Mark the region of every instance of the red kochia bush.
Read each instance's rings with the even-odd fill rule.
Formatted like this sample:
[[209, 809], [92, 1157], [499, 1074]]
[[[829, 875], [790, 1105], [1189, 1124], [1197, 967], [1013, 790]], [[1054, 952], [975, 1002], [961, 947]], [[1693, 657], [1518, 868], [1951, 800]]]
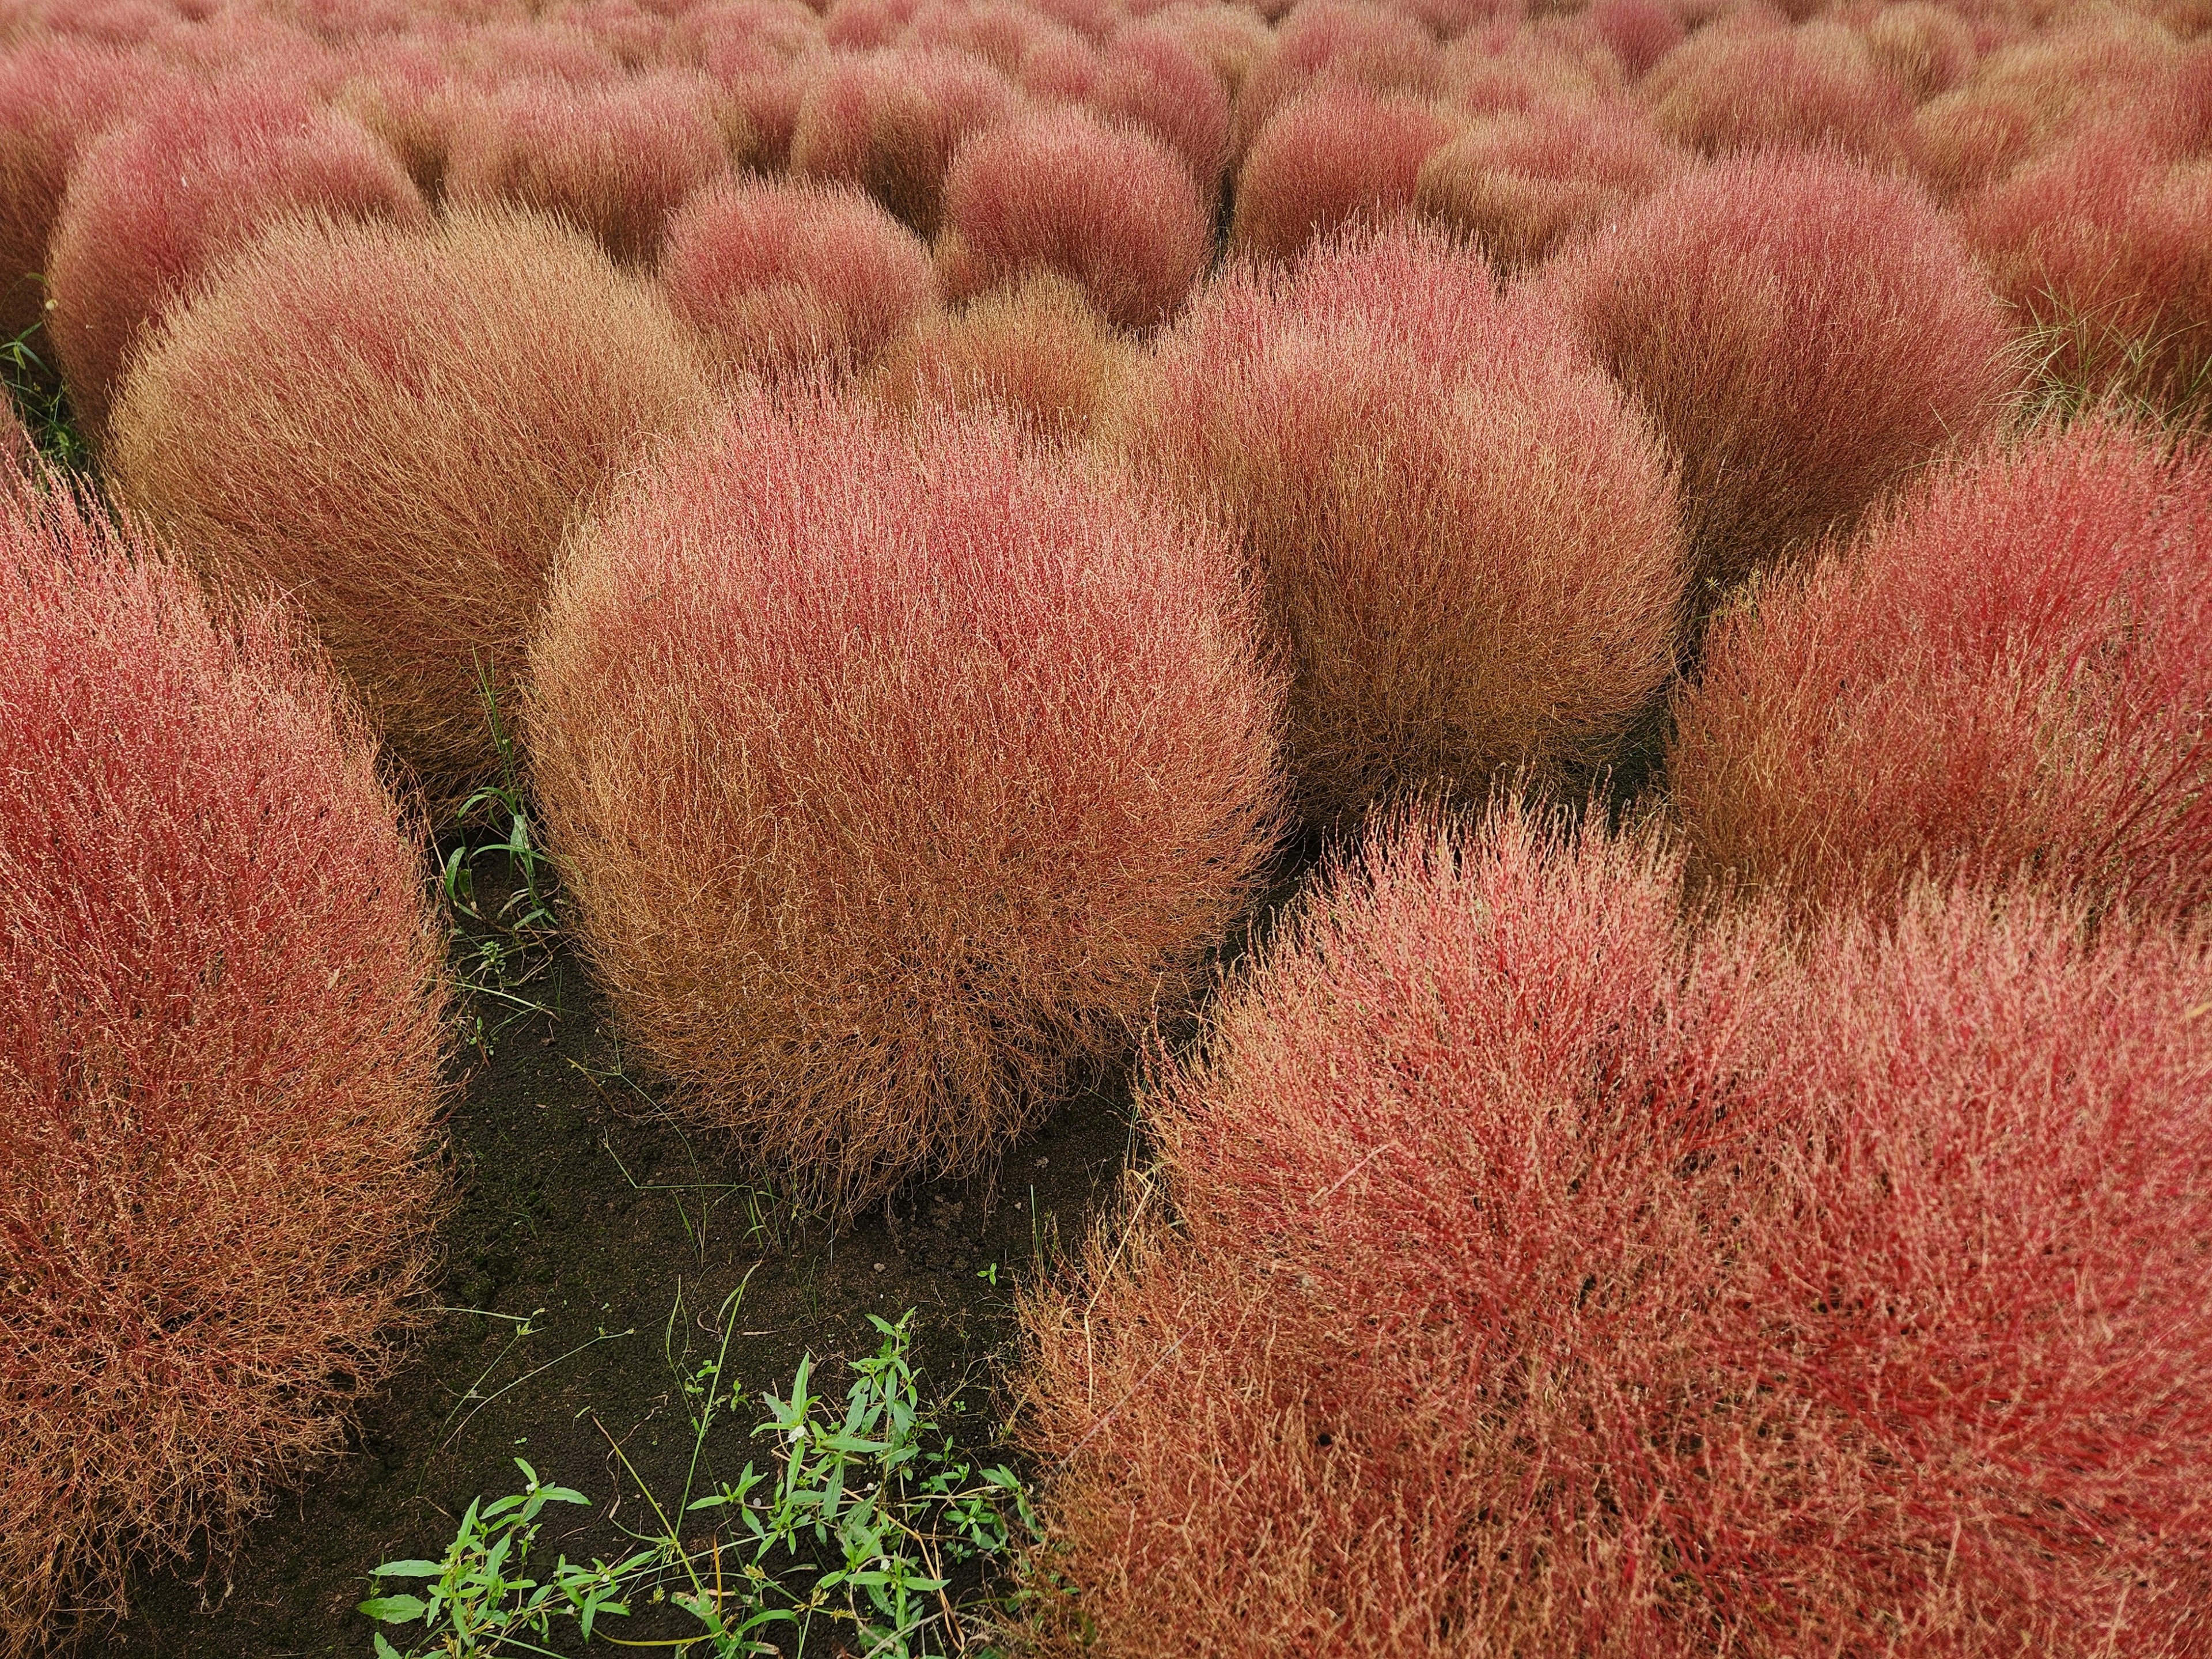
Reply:
[[1681, 144], [1712, 155], [1765, 148], [1832, 149], [1877, 165], [1899, 165], [1911, 111], [1900, 86], [1876, 64], [1863, 41], [1841, 24], [1822, 21], [1793, 28], [1765, 23], [1709, 28], [1675, 49], [1651, 71], [1639, 88], [1661, 131]]
[[127, 1554], [179, 1555], [199, 1539], [220, 1547], [287, 1475], [339, 1448], [345, 1409], [386, 1371], [392, 1335], [426, 1279], [438, 1191], [431, 1129], [441, 1092], [441, 954], [419, 859], [377, 776], [372, 745], [280, 614], [254, 606], [210, 615], [191, 579], [134, 532], [118, 532], [64, 490], [13, 500], [0, 489], [0, 1652], [21, 1656], [121, 1605]]
[[856, 1203], [918, 1170], [973, 1167], [1034, 1117], [1070, 1066], [1105, 1055], [1197, 989], [1200, 954], [1237, 920], [1273, 833], [1274, 705], [1230, 549], [1215, 532], [1153, 505], [1115, 476], [1024, 449], [1006, 424], [925, 410], [905, 428], [862, 405], [801, 398], [787, 410], [750, 398], [592, 526], [572, 548], [533, 652], [527, 732], [537, 791], [578, 908], [580, 938], [636, 1048], [685, 1089], [690, 1112], [758, 1145], [823, 1199]]
[[870, 198], [848, 187], [737, 179], [701, 193], [672, 224], [660, 265], [659, 283], [677, 313], [725, 363], [777, 379], [823, 367], [842, 373], [863, 368], [936, 301], [929, 252], [921, 240]]
[[1121, 441], [1135, 465], [1232, 525], [1263, 592], [1278, 651], [1295, 668], [1287, 741], [1300, 806], [1317, 822], [1355, 815], [1380, 796], [1412, 785], [1480, 790], [1494, 774], [1524, 766], [1548, 782], [1595, 766], [1668, 673], [1685, 573], [1672, 476], [1658, 445], [1540, 294], [1498, 297], [1485, 261], [1437, 233], [1407, 228], [1324, 245], [1288, 275], [1241, 270], [1217, 283], [1132, 386]]
[[101, 432], [118, 380], [137, 337], [216, 264], [286, 214], [304, 211], [419, 226], [428, 219], [419, 193], [400, 162], [355, 121], [289, 92], [234, 83], [170, 91], [142, 118], [110, 133], [88, 152], [74, 173], [50, 251], [52, 342], [76, 412], [92, 434]]
[[294, 592], [391, 744], [433, 790], [465, 786], [495, 760], [477, 692], [480, 665], [509, 691], [550, 560], [568, 516], [654, 439], [685, 426], [704, 408], [708, 387], [667, 307], [647, 284], [621, 274], [583, 234], [528, 215], [456, 211], [428, 234], [365, 224], [287, 223], [231, 265], [152, 339], [126, 384], [114, 418], [107, 477], [123, 501], [155, 520], [202, 569], [227, 581]]
[[948, 289], [957, 296], [1003, 284], [1035, 270], [1057, 272], [1076, 283], [1103, 317], [1123, 328], [1143, 329], [1164, 320], [1177, 310], [1200, 277], [1212, 252], [1212, 220], [1188, 170], [1171, 152], [1150, 137], [1073, 108], [1036, 112], [973, 137], [962, 146], [945, 179]]
[[897, 49], [835, 57], [810, 85], [799, 111], [791, 152], [791, 168], [799, 174], [845, 183], [864, 190], [923, 236], [934, 236], [942, 217], [945, 175], [963, 139], [1011, 119], [1024, 105], [1024, 95], [1007, 78], [984, 63], [942, 47], [926, 50]]
[[2049, 429], [1929, 478], [1856, 547], [1715, 626], [1701, 683], [1680, 702], [1671, 776], [1700, 860], [1711, 870], [1785, 889], [1802, 901], [1892, 900], [1917, 869], [1998, 879], [2019, 872], [2144, 913], [2182, 914], [2212, 900], [2212, 762], [2199, 738], [2212, 693], [2212, 462], [2196, 452], [2172, 457], [2128, 429], [2094, 419], [2065, 433]]
[[1380, 222], [1401, 216], [1413, 206], [1422, 165], [1450, 137], [1454, 125], [1442, 111], [1423, 99], [1377, 94], [1354, 84], [1325, 81], [1292, 100], [1271, 119], [1251, 145], [1237, 176], [1231, 244], [1241, 252], [1276, 259], [1291, 259], [1317, 238], [1358, 222]]
[[1091, 107], [1110, 119], [1127, 122], [1152, 134], [1182, 159], [1211, 213], [1226, 164], [1231, 109], [1227, 87], [1212, 64], [1171, 21], [1148, 19], [1118, 32], [1106, 50], [1102, 72], [1085, 99]]
[[[0, 57], [0, 343], [14, 340], [39, 326], [48, 293], [43, 281], [47, 250], [70, 171], [82, 150], [117, 119], [150, 102], [158, 76], [131, 58], [64, 38], [20, 46]], [[36, 339], [32, 348], [44, 356], [46, 343]]]
[[1434, 93], [1440, 84], [1442, 68], [1435, 42], [1423, 25], [1403, 12], [1366, 0], [1301, 0], [1279, 26], [1271, 47], [1244, 77], [1232, 114], [1232, 147], [1240, 160], [1259, 133], [1285, 106], [1319, 82], [1419, 95]]
[[1645, 407], [1684, 459], [1684, 506], [1704, 605], [1724, 587], [1826, 530], [1846, 531], [1895, 479], [1948, 443], [1970, 443], [1990, 427], [2018, 379], [2008, 361], [2006, 318], [1945, 216], [1914, 186], [1872, 176], [1838, 158], [1808, 155], [1741, 157], [1686, 173], [1548, 267], [1552, 278], [1600, 359]]
[[2144, 120], [2121, 117], [2086, 130], [1960, 204], [1962, 226], [2047, 374], [2081, 393], [2117, 392], [2184, 415], [2212, 412], [2212, 173], [2203, 160], [2171, 163], [2164, 135]]
[[2075, 916], [1922, 901], [1889, 937], [1838, 930], [1790, 958], [1760, 912], [1697, 937], [1680, 919], [1675, 863], [1641, 841], [1560, 844], [1507, 812], [1474, 838], [1425, 817], [1371, 841], [1230, 989], [1195, 1058], [1170, 1066], [1145, 1100], [1165, 1163], [1131, 1234], [1096, 1256], [1089, 1279], [1026, 1309], [1054, 1568], [1076, 1587], [1081, 1650], [1112, 1656], [1486, 1655], [1627, 1659], [1833, 1652], [2185, 1654], [2206, 1634], [2212, 1401], [2195, 1382], [2211, 1357], [2212, 1024], [2189, 1017], [2212, 991], [2202, 943], [2082, 944]]
[[717, 118], [713, 85], [700, 75], [668, 72], [599, 87], [575, 88], [549, 82], [519, 82], [494, 95], [471, 100], [454, 124], [444, 189], [450, 201], [483, 207], [503, 202], [562, 218], [595, 236], [617, 260], [635, 266], [652, 262], [670, 219], [690, 196], [729, 171], [731, 157]]

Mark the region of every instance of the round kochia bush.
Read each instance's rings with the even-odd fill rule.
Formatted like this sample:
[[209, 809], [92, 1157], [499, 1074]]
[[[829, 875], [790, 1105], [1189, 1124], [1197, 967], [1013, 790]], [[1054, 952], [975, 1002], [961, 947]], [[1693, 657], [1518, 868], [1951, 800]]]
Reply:
[[1691, 171], [1644, 199], [1617, 224], [1559, 256], [1548, 274], [1599, 358], [1648, 410], [1683, 459], [1684, 508], [1703, 606], [1724, 588], [1828, 531], [1846, 531], [1899, 477], [1948, 444], [1970, 442], [1990, 429], [2017, 380], [2008, 362], [2008, 320], [1948, 220], [1920, 191], [1826, 154], [1752, 155]]
[[142, 118], [112, 131], [88, 149], [74, 170], [48, 254], [52, 312], [48, 330], [75, 410], [94, 436], [103, 429], [118, 381], [144, 333], [219, 263], [283, 217], [301, 211], [423, 227], [429, 214], [400, 161], [357, 123], [298, 94], [246, 82], [166, 92]]
[[392, 749], [434, 792], [462, 787], [496, 763], [479, 692], [480, 669], [509, 689], [552, 556], [570, 513], [656, 437], [688, 425], [707, 407], [708, 387], [666, 305], [647, 284], [619, 273], [583, 234], [528, 215], [456, 210], [427, 234], [366, 224], [287, 223], [232, 264], [150, 341], [126, 384], [112, 425], [108, 477], [122, 500], [155, 521], [205, 572], [232, 583], [295, 593]]
[[1104, 1055], [1195, 990], [1200, 957], [1238, 917], [1272, 842], [1275, 702], [1230, 549], [1216, 532], [1147, 502], [1118, 477], [1025, 449], [1011, 425], [926, 408], [905, 425], [871, 408], [799, 396], [787, 410], [750, 398], [669, 459], [574, 541], [533, 649], [527, 733], [537, 792], [576, 904], [579, 936], [633, 1042], [684, 1091], [692, 1115], [738, 1132], [828, 1201], [859, 1202], [914, 1171], [973, 1167], [1030, 1119], [1071, 1066]]
[[1128, 390], [1118, 437], [1133, 465], [1233, 526], [1263, 593], [1275, 647], [1295, 672], [1286, 741], [1300, 806], [1317, 823], [1355, 815], [1383, 794], [1405, 787], [1482, 789], [1494, 775], [1525, 767], [1546, 781], [1571, 781], [1600, 763], [1669, 673], [1684, 570], [1671, 471], [1656, 442], [1538, 293], [1499, 297], [1483, 259], [1431, 230], [1401, 229], [1325, 245], [1289, 274], [1247, 270], [1224, 279], [1202, 298]]
[[1923, 893], [1887, 935], [1844, 923], [1790, 951], [1772, 912], [1756, 908], [1700, 934], [1681, 917], [1679, 862], [1640, 839], [1566, 845], [1507, 812], [1479, 837], [1425, 818], [1372, 841], [1229, 990], [1196, 1056], [1169, 1068], [1144, 1102], [1166, 1159], [1131, 1232], [1100, 1249], [1089, 1278], [1027, 1308], [1052, 1565], [1075, 1589], [1066, 1651], [1204, 1658], [1308, 1652], [1677, 1659], [1731, 1653], [2180, 1654], [2199, 1651], [2208, 1616], [2212, 1343], [2212, 1024], [2204, 943], [2112, 934], [2086, 946], [2079, 915]]
[[344, 1409], [386, 1371], [390, 1340], [431, 1267], [429, 1226], [441, 1188], [432, 1151], [444, 1020], [440, 949], [420, 857], [377, 777], [373, 744], [282, 615], [256, 607], [210, 613], [190, 575], [57, 487], [32, 498], [0, 490], [0, 1653], [23, 1654], [121, 1605], [128, 1553], [179, 1554], [201, 1540], [221, 1547], [289, 1473], [339, 1447]]
[[2212, 696], [2212, 460], [2198, 451], [2172, 454], [2128, 428], [2095, 418], [2066, 431], [2048, 428], [1929, 477], [1856, 546], [1715, 624], [1700, 682], [1680, 701], [1670, 775], [1704, 871], [1790, 890], [1800, 902], [1889, 901], [1923, 868], [1998, 879], [2018, 872], [2142, 913], [2177, 916], [2212, 902], [2212, 759], [2203, 733]]

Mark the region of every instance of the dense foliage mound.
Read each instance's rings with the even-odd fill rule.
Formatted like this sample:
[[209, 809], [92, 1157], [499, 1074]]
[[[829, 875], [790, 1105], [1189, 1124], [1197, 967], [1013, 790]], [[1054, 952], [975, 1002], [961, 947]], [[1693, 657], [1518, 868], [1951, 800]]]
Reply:
[[269, 235], [172, 319], [143, 353], [123, 392], [108, 449], [112, 484], [210, 576], [295, 594], [393, 750], [434, 791], [460, 787], [489, 769], [495, 758], [479, 694], [481, 676], [517, 667], [552, 555], [570, 514], [659, 436], [685, 428], [703, 410], [708, 386], [666, 306], [647, 284], [620, 274], [584, 235], [531, 216], [455, 210], [429, 234], [374, 224], [289, 223]]
[[1700, 682], [1680, 700], [1670, 765], [1674, 788], [1705, 872], [1788, 890], [1802, 902], [1893, 901], [1917, 871], [1996, 879], [2019, 873], [2142, 913], [2176, 916], [2212, 901], [2212, 759], [2203, 733], [2212, 696], [2212, 460], [2194, 449], [2172, 455], [2138, 432], [2096, 418], [2066, 430], [2049, 428], [1928, 477], [1856, 545], [1715, 623]]
[[991, 64], [949, 48], [919, 46], [839, 55], [809, 86], [799, 112], [791, 151], [791, 169], [799, 175], [848, 184], [867, 192], [921, 235], [934, 236], [943, 219], [945, 177], [963, 140], [1013, 118], [1025, 102], [1021, 90]]
[[2084, 939], [2074, 914], [1923, 894], [1889, 933], [1841, 925], [1793, 956], [1759, 913], [1698, 934], [1681, 917], [1676, 863], [1642, 839], [1566, 843], [1508, 811], [1475, 836], [1426, 817], [1376, 836], [1229, 990], [1194, 1059], [1169, 1066], [1142, 1103], [1166, 1153], [1129, 1233], [1101, 1244], [1088, 1280], [1031, 1299], [1032, 1446], [1042, 1462], [1069, 1650], [1109, 1655], [1671, 1656], [1892, 1651], [2188, 1654], [2208, 1636], [2212, 1402], [2197, 1382], [2212, 1356], [2212, 1113], [2211, 967], [2201, 940]]
[[1315, 822], [1335, 822], [1398, 788], [1480, 788], [1516, 769], [1560, 781], [1596, 767], [1669, 673], [1685, 570], [1672, 475], [1656, 439], [1584, 354], [1541, 293], [1498, 296], [1482, 258], [1431, 231], [1403, 228], [1323, 245], [1288, 274], [1240, 270], [1215, 283], [1130, 389], [1119, 441], [1141, 473], [1232, 526], [1262, 593], [1276, 650], [1294, 672], [1286, 743], [1299, 806]]
[[740, 1133], [823, 1197], [857, 1203], [915, 1172], [973, 1167], [1035, 1116], [1073, 1066], [1105, 1057], [1198, 989], [1201, 955], [1239, 918], [1273, 836], [1275, 702], [1229, 544], [1202, 525], [1149, 504], [1118, 477], [1025, 448], [1002, 422], [923, 410], [904, 426], [860, 406], [799, 397], [787, 409], [747, 398], [591, 526], [568, 556], [534, 652], [527, 731], [536, 787], [574, 896], [580, 940], [636, 1050], [683, 1088], [692, 1116]]
[[2018, 378], [2008, 362], [2006, 313], [1970, 260], [1955, 228], [1919, 191], [1827, 155], [1759, 155], [1688, 172], [1550, 267], [1555, 286], [1596, 355], [1639, 401], [1684, 459], [1684, 508], [1704, 606], [1722, 590], [1830, 531], [1844, 532], [1904, 474], [1948, 446], [1968, 443], [1992, 428]]
[[1423, 166], [1452, 134], [1451, 121], [1431, 102], [1406, 94], [1377, 93], [1357, 83], [1322, 81], [1288, 101], [1256, 136], [1237, 175], [1231, 243], [1239, 252], [1259, 258], [1289, 260], [1318, 239], [1352, 225], [1376, 225], [1401, 216], [1413, 207]]
[[877, 204], [851, 188], [744, 179], [707, 190], [693, 199], [671, 226], [659, 270], [660, 286], [677, 312], [724, 365], [776, 379], [825, 369], [842, 374], [863, 368], [935, 303], [936, 290], [927, 246]]
[[253, 605], [210, 613], [191, 577], [135, 532], [116, 532], [64, 488], [28, 496], [0, 490], [0, 1653], [23, 1654], [121, 1604], [127, 1555], [222, 1544], [301, 1466], [338, 1449], [346, 1407], [379, 1380], [432, 1261], [428, 1230], [441, 1184], [431, 1152], [445, 1016], [426, 872], [377, 775], [373, 744], [282, 614]]
[[283, 216], [302, 211], [420, 227], [428, 217], [415, 185], [398, 160], [358, 124], [299, 94], [253, 84], [222, 84], [204, 88], [171, 88], [149, 108], [93, 145], [75, 169], [51, 247], [50, 288], [54, 307], [48, 331], [76, 411], [94, 434], [101, 431], [121, 373], [141, 334], [222, 261]]

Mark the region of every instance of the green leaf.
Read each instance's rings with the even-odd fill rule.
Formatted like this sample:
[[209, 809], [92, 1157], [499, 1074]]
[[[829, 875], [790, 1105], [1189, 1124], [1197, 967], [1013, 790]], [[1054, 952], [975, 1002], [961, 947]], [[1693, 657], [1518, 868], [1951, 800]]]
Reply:
[[426, 1602], [415, 1596], [407, 1594], [372, 1598], [359, 1604], [356, 1610], [381, 1622], [395, 1624], [406, 1624], [421, 1618], [426, 1609]]
[[371, 1577], [436, 1577], [443, 1570], [442, 1564], [422, 1559], [408, 1559], [383, 1564], [371, 1570]]

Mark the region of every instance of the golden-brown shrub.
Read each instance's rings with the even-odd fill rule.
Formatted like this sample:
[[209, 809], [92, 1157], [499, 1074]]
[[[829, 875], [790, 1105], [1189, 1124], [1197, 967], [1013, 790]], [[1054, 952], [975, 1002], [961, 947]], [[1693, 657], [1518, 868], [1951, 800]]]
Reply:
[[686, 425], [706, 404], [708, 386], [665, 303], [647, 284], [621, 274], [583, 234], [526, 214], [458, 211], [431, 234], [299, 220], [279, 228], [167, 321], [129, 375], [113, 418], [109, 475], [120, 499], [159, 525], [207, 575], [294, 592], [393, 749], [434, 789], [466, 785], [495, 759], [477, 688], [480, 655], [505, 678], [520, 661], [551, 556], [571, 512], [655, 437]]

